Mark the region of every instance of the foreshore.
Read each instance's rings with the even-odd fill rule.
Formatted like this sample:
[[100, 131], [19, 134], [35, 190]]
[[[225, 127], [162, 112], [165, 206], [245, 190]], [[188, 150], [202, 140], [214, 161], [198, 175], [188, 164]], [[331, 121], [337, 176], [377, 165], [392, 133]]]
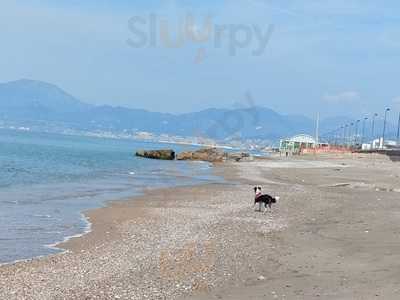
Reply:
[[[85, 213], [92, 225], [92, 231], [82, 237], [72, 239], [57, 246], [68, 250], [64, 253], [0, 267], [0, 299], [400, 299], [400, 163], [394, 163], [382, 155], [354, 155], [336, 156], [262, 159], [251, 162], [216, 164], [215, 171], [226, 178], [227, 183], [147, 191], [144, 195], [127, 201], [111, 202], [109, 206]], [[253, 185], [263, 185], [264, 192], [280, 196], [280, 202], [265, 214], [253, 211]]]

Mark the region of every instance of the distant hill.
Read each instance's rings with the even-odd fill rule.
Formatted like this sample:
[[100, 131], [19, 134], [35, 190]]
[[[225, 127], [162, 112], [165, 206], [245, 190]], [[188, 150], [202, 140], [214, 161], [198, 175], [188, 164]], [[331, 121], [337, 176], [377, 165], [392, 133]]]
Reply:
[[[282, 115], [270, 109], [262, 107], [253, 107], [229, 110], [225, 109], [208, 109], [202, 111], [177, 115], [154, 112], [138, 109], [130, 109], [122, 107], [104, 106], [96, 106], [85, 103], [68, 94], [57, 86], [44, 82], [29, 80], [20, 80], [16, 81], [0, 84], [0, 120], [17, 122], [22, 125], [37, 124], [44, 124], [48, 127], [55, 123], [59, 127], [86, 130], [108, 130], [118, 132], [125, 130], [149, 131], [159, 134], [163, 133], [184, 136], [204, 136], [216, 139], [238, 138], [245, 139], [256, 138], [274, 140], [299, 133], [305, 133], [314, 134], [315, 121], [303, 116], [295, 115]], [[333, 120], [321, 121], [321, 131], [329, 128], [333, 128], [337, 125]]]
[[68, 94], [58, 87], [48, 83], [23, 79], [21, 80], [0, 84], [0, 109], [16, 110], [20, 109], [25, 110], [33, 109], [63, 113], [67, 112], [78, 111], [88, 108], [90, 106], [80, 101]]

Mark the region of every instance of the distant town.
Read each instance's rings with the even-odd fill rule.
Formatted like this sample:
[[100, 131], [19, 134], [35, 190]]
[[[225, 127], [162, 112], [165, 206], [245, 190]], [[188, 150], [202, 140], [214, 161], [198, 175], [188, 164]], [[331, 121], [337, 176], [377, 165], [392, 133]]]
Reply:
[[184, 145], [189, 145], [205, 147], [213, 147], [227, 149], [232, 149], [259, 152], [272, 152], [275, 146], [272, 141], [257, 139], [247, 139], [243, 140], [239, 139], [227, 139], [223, 141], [217, 141], [213, 139], [205, 137], [186, 137], [167, 134], [156, 134], [151, 132], [132, 130], [123, 130], [122, 132], [102, 131], [100, 130], [90, 131], [53, 126], [40, 126], [36, 125], [30, 126], [23, 126], [19, 124], [11, 124], [0, 120], [0, 129], [20, 131], [21, 132], [39, 132], [69, 135], [101, 138], [114, 139], [123, 139], [148, 142]]

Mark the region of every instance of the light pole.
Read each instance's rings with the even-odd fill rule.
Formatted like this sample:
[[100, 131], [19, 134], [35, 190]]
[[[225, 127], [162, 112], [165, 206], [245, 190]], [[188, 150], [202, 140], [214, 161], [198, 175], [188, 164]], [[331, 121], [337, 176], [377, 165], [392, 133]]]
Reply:
[[343, 131], [343, 137], [342, 142], [343, 142], [342, 146], [344, 146], [345, 142], [345, 134], [346, 136], [345, 126], [344, 125], [342, 126], [341, 127]]
[[354, 124], [354, 122], [352, 122], [351, 124], [350, 122], [349, 133], [349, 144], [350, 148], [352, 147], [353, 137], [352, 132], [352, 128]]
[[400, 146], [400, 112], [399, 114], [398, 124], [397, 135], [397, 146]]
[[382, 150], [384, 147], [385, 136], [386, 126], [387, 118], [387, 114], [390, 110], [390, 108], [387, 108], [385, 111], [384, 124], [383, 128], [382, 143]]
[[372, 131], [371, 135], [372, 133], [372, 139], [374, 143], [375, 137], [375, 119], [378, 115], [376, 112], [373, 116], [372, 123]]
[[336, 145], [336, 131], [337, 130], [333, 131], [332, 136], [332, 143]]
[[[329, 132], [325, 135], [321, 136], [321, 140], [323, 139], [325, 140], [326, 139], [329, 145], [330, 144], [333, 142], [331, 142], [332, 140], [332, 135], [331, 137], [332, 132]], [[326, 138], [325, 137], [326, 135]]]
[[346, 148], [348, 143], [347, 142], [348, 138], [347, 137], [348, 133], [348, 129], [349, 125], [347, 124], [345, 125], [345, 129], [344, 133], [345, 131], [344, 140], [344, 145]]
[[357, 120], [355, 124], [355, 142], [354, 142], [356, 147], [357, 147], [358, 141], [358, 125], [360, 122], [360, 120]]
[[340, 139], [341, 131], [342, 127], [340, 127], [337, 129], [336, 136], [336, 142], [335, 140], [336, 147], [338, 147], [340, 143]]
[[362, 145], [364, 141], [365, 129], [365, 124], [368, 119], [368, 117], [365, 117], [363, 120], [362, 134], [361, 139], [361, 145]]
[[335, 145], [336, 145], [336, 129], [333, 133], [332, 140]]

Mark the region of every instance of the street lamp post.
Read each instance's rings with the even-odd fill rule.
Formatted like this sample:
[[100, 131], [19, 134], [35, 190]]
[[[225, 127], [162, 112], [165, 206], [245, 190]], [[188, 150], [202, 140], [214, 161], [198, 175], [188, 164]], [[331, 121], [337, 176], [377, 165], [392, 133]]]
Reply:
[[400, 112], [399, 114], [398, 124], [397, 135], [397, 146], [400, 146]]
[[336, 148], [338, 145], [338, 141], [340, 134], [340, 128], [339, 128], [335, 130], [334, 139], [334, 144]]
[[342, 126], [338, 128], [337, 131], [337, 139], [336, 143], [337, 141], [337, 145], [339, 148], [340, 144], [341, 136]]
[[387, 118], [387, 114], [390, 110], [390, 108], [388, 108], [385, 110], [384, 123], [383, 129], [382, 140], [382, 149], [384, 148], [385, 136], [386, 126]]
[[350, 148], [352, 148], [353, 142], [352, 128], [354, 125], [353, 121], [351, 124], [350, 122], [349, 131], [349, 144]]
[[345, 137], [346, 131], [345, 130], [345, 126], [344, 125], [342, 126], [341, 127], [343, 131], [342, 142], [343, 143], [342, 146], [344, 146], [345, 142]]
[[344, 146], [347, 147], [347, 142], [348, 138], [347, 137], [348, 133], [348, 129], [349, 125], [347, 124], [345, 125], [345, 129], [344, 133], [345, 131], [344, 138]]
[[378, 115], [376, 112], [373, 116], [372, 123], [372, 133], [371, 131], [372, 138], [372, 142], [374, 142], [375, 138], [375, 119]]
[[336, 130], [334, 131], [333, 131], [332, 135], [333, 133], [332, 138], [332, 143], [336, 145]]
[[355, 124], [355, 140], [354, 138], [355, 142], [354, 143], [357, 148], [358, 140], [358, 125], [360, 122], [360, 120], [357, 120]]
[[365, 124], [368, 119], [368, 117], [365, 117], [363, 120], [362, 134], [361, 137], [361, 145], [362, 145], [364, 141], [365, 131]]

